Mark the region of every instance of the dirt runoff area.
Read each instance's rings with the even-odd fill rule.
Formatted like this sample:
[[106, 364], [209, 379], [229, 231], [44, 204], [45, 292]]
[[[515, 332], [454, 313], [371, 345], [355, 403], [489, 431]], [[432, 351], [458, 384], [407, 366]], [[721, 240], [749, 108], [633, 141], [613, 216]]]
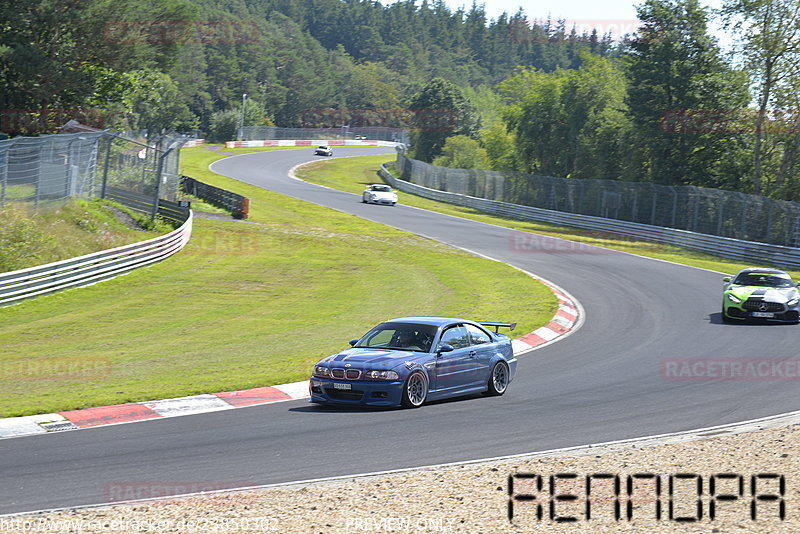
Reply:
[[795, 425], [662, 445], [644, 446], [648, 442], [560, 451], [554, 456], [533, 456], [299, 485], [176, 498], [172, 497], [146, 502], [0, 518], [0, 533], [9, 534], [36, 532], [82, 533], [270, 533], [326, 534], [397, 533], [582, 533], [586, 532], [661, 533], [800, 533], [800, 498], [796, 475], [800, 474], [800, 425]]

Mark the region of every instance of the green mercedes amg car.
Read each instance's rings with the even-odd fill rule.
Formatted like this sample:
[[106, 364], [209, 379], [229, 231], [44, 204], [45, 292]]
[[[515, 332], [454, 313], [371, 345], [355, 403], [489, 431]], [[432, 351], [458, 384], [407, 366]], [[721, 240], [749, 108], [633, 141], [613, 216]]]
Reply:
[[786, 272], [774, 269], [758, 268], [748, 268], [740, 271], [733, 280], [729, 276], [723, 279], [725, 283], [722, 306], [722, 318], [724, 322], [745, 321], [751, 319], [792, 323], [797, 324], [800, 320], [800, 293], [792, 279]]

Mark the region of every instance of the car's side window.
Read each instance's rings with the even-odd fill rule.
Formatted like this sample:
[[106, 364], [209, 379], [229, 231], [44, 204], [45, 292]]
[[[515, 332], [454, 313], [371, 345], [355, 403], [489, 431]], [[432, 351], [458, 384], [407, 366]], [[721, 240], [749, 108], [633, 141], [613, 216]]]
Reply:
[[443, 332], [440, 344], [449, 344], [455, 349], [459, 349], [467, 347], [470, 345], [468, 332], [462, 325], [458, 325], [449, 328]]
[[478, 345], [492, 342], [491, 341], [491, 337], [488, 333], [477, 327], [473, 325], [468, 324], [465, 325], [470, 337], [471, 343], [474, 345]]

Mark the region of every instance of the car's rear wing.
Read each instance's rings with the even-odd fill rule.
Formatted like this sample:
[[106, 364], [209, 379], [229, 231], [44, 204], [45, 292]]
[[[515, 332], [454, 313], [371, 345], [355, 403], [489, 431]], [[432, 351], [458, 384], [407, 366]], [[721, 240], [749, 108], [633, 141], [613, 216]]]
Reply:
[[513, 322], [514, 323], [506, 322], [496, 322], [478, 321], [481, 325], [495, 329], [495, 333], [499, 332], [499, 328], [503, 327], [504, 328], [508, 328], [511, 330], [515, 330], [517, 323]]

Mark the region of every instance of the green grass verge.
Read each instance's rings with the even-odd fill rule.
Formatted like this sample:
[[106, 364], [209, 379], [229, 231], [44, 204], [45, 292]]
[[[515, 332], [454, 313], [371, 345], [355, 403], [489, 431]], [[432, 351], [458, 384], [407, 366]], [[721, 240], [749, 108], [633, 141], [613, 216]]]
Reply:
[[[0, 273], [52, 262], [155, 237], [171, 230], [168, 226], [150, 222], [148, 218], [114, 202], [96, 199], [92, 200], [72, 200], [67, 203], [31, 211], [29, 203], [10, 203], [0, 209]], [[121, 220], [116, 214], [122, 214], [127, 220]], [[131, 225], [140, 225], [137, 229]], [[149, 231], [144, 231], [143, 226]]]
[[480, 319], [518, 321], [517, 336], [549, 322], [558, 304], [548, 288], [504, 264], [488, 261], [413, 235], [332, 210], [298, 201], [211, 173], [206, 165], [224, 156], [202, 148], [189, 148], [182, 151], [183, 173], [251, 198], [251, 222], [230, 222], [196, 219], [192, 238], [184, 251], [165, 261], [98, 285], [23, 302], [0, 310], [0, 417], [21, 415], [269, 385], [306, 379], [316, 359], [346, 347], [349, 339], [358, 336], [378, 322], [396, 316], [422, 314], [463, 316]]
[[[728, 273], [734, 273], [743, 268], [753, 266], [741, 262], [669, 245], [634, 240], [616, 235], [569, 227], [558, 226], [540, 222], [504, 218], [484, 213], [477, 210], [427, 199], [407, 193], [399, 192], [399, 203], [510, 228], [516, 230], [569, 239], [585, 245], [595, 245], [662, 260]], [[296, 174], [300, 179], [341, 190], [360, 194], [368, 183], [383, 183], [377, 172], [381, 163], [391, 162], [395, 160], [394, 156], [384, 156], [361, 157], [357, 160], [337, 159], [315, 162], [298, 168]], [[789, 271], [795, 280], [800, 279], [800, 271]]]

